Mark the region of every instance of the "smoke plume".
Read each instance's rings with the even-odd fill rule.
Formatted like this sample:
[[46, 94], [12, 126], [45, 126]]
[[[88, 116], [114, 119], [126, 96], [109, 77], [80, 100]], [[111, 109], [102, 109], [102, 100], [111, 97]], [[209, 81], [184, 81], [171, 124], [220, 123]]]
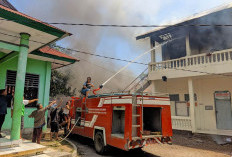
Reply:
[[[54, 21], [56, 22], [79, 23], [108, 24], [139, 24], [144, 23], [144, 17], [142, 17], [143, 13], [151, 9], [157, 12], [159, 6], [157, 5], [152, 6], [143, 4], [143, 2], [136, 2], [131, 0], [125, 1], [112, 1], [100, 0], [96, 1], [86, 0], [59, 0], [53, 1], [41, 0], [40, 3], [36, 4], [36, 8], [42, 8], [43, 10], [28, 8], [30, 12], [38, 11], [40, 14], [40, 19], [50, 22]], [[144, 29], [120, 28], [84, 27], [56, 25], [58, 27], [72, 33], [72, 36], [62, 40], [62, 43], [58, 42], [58, 45], [64, 45], [67, 47], [84, 51], [95, 52], [102, 55], [131, 60], [133, 59], [141, 53], [149, 49], [149, 42], [143, 42], [135, 40], [136, 35], [145, 31]], [[128, 63], [122, 62], [90, 56], [73, 52], [69, 52], [74, 56], [80, 60], [80, 62], [61, 69], [62, 72], [69, 73], [71, 77], [71, 82], [72, 86], [80, 90], [84, 82], [88, 76], [92, 77], [92, 80], [95, 86], [98, 86], [119, 70], [122, 67]], [[134, 71], [130, 68], [121, 73], [114, 78], [103, 88], [103, 92], [121, 91], [141, 72], [146, 68], [146, 66], [133, 64], [129, 67], [133, 67]], [[141, 62], [148, 63], [150, 56], [147, 55], [138, 61]], [[148, 7], [146, 10], [143, 6], [143, 9], [139, 8], [142, 4]], [[152, 0], [148, 1], [152, 4]]]
[[[177, 5], [175, 0], [148, 0], [144, 1], [140, 0], [137, 1], [133, 0], [116, 0], [112, 1], [106, 0], [42, 0], [29, 0], [31, 1], [23, 0], [19, 2], [23, 7], [23, 11], [27, 14], [47, 22], [87, 23], [98, 24], [163, 24], [167, 24], [167, 21], [176, 21], [178, 18], [187, 16], [204, 9], [218, 5], [218, 0], [211, 0], [210, 3], [203, 1], [200, 2], [196, 1], [184, 2], [180, 3], [185, 6]], [[144, 51], [148, 49], [149, 42], [136, 41], [135, 36], [148, 31], [147, 29], [137, 28], [112, 28], [71, 26], [55, 25], [73, 34], [71, 37], [68, 37], [57, 44], [63, 46], [85, 51], [96, 52], [99, 54], [124, 59], [131, 60]], [[126, 63], [75, 53], [71, 54], [80, 59], [80, 62], [60, 70], [71, 74], [72, 80], [71, 84], [78, 89], [81, 89], [83, 83], [86, 79], [86, 77], [91, 76], [95, 86], [98, 86], [126, 64]], [[104, 92], [108, 92], [121, 90], [141, 72], [147, 67], [133, 64], [130, 68], [123, 72], [108, 83], [104, 89]], [[146, 56], [138, 61], [148, 63], [150, 56]], [[200, 43], [204, 43], [203, 38], [201, 39], [195, 39]], [[227, 2], [229, 0], [224, 0], [219, 3]], [[223, 39], [219, 41], [223, 44]], [[160, 16], [156, 16], [158, 12]], [[169, 8], [167, 15], [167, 8]], [[217, 39], [215, 34], [215, 39]]]

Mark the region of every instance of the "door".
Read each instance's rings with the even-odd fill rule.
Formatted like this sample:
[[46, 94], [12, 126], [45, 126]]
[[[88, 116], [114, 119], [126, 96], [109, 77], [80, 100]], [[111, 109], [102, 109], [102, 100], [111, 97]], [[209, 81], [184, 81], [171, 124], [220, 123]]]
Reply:
[[215, 100], [215, 104], [216, 118], [217, 128], [220, 129], [224, 130], [228, 130], [232, 129], [232, 119], [231, 102], [231, 96], [230, 92], [226, 91], [218, 91], [214, 93]]

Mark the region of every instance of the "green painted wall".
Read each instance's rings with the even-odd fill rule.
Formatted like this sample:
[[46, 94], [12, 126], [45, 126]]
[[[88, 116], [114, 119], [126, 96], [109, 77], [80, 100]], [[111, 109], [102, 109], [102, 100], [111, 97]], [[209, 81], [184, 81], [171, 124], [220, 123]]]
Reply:
[[[49, 102], [50, 79], [51, 77], [51, 63], [49, 62], [42, 61], [28, 58], [27, 65], [27, 73], [36, 74], [40, 76], [39, 91], [39, 103], [41, 103], [45, 106], [47, 106]], [[6, 78], [6, 74], [7, 70], [12, 70], [16, 71], [17, 67], [18, 58], [16, 57], [2, 64], [0, 64], [0, 88], [4, 88], [5, 86]], [[32, 128], [33, 126], [33, 119], [28, 118], [28, 116], [31, 112], [35, 110], [35, 108], [26, 108], [25, 111], [24, 123], [25, 128]], [[11, 115], [10, 108], [8, 108], [8, 114], [6, 115], [6, 119], [3, 126], [3, 129], [10, 129], [11, 127]], [[1, 57], [1, 52], [0, 55]]]

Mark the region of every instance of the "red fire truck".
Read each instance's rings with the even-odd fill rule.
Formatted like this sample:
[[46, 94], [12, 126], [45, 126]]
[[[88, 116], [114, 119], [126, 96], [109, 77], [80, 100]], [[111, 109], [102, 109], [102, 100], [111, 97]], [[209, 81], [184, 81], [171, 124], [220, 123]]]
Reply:
[[96, 95], [90, 96], [84, 100], [73, 98], [72, 103], [71, 120], [72, 134], [76, 134], [90, 138], [94, 140], [95, 149], [98, 154], [103, 154], [107, 145], [111, 146], [128, 151], [129, 150], [137, 148], [141, 148], [147, 144], [156, 143], [160, 144], [167, 143], [171, 143], [172, 131], [171, 118], [170, 105], [170, 101], [169, 97], [164, 97], [152, 96], [141, 94], [104, 94], [100, 95]]

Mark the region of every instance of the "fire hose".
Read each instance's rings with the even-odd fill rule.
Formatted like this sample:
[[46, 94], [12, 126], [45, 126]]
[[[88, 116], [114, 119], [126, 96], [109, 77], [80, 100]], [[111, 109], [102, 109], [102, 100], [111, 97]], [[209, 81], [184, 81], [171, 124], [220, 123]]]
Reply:
[[61, 143], [63, 141], [71, 134], [72, 130], [73, 130], [80, 119], [80, 116], [76, 121], [71, 129], [70, 131], [69, 129], [69, 133], [63, 138], [59, 141], [57, 142]]
[[93, 94], [96, 95], [97, 93], [96, 92], [103, 88], [103, 85], [100, 85], [99, 88], [93, 90]]

